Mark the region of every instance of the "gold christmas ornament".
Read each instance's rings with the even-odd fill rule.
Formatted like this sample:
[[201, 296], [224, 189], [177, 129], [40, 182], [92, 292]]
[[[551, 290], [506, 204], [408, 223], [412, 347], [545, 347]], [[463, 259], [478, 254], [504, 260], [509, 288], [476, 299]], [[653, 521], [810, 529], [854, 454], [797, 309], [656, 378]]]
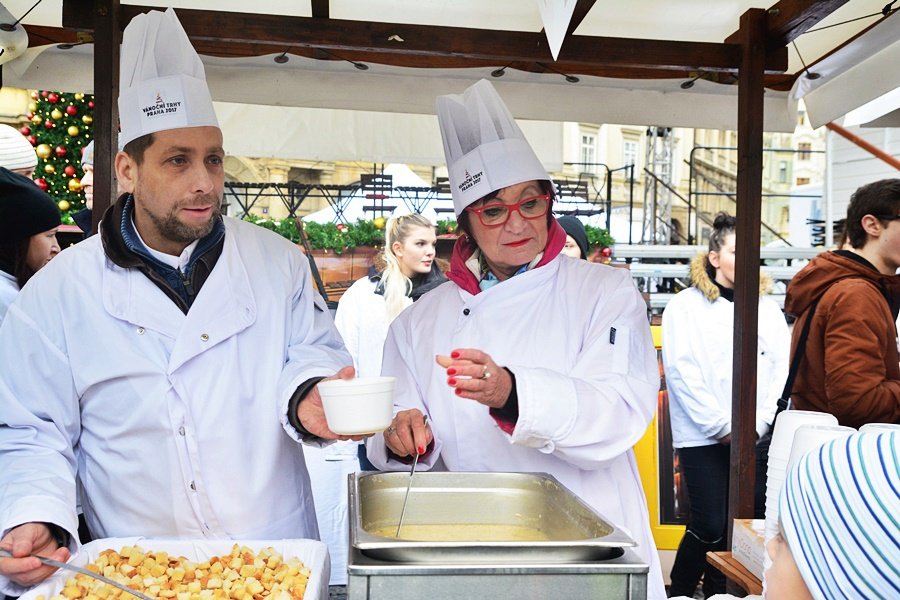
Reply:
[[50, 113], [51, 118], [55, 120], [60, 120], [58, 119], [62, 118], [63, 114], [59, 109], [54, 108], [51, 112], [51, 115]]
[[58, 202], [58, 206], [59, 210], [64, 212], [69, 210], [70, 208], [70, 203], [66, 200], [62, 200]]
[[40, 115], [34, 115], [31, 120], [31, 121], [34, 125], [38, 125], [42, 123], [43, 119]]
[[73, 125], [68, 128], [67, 132], [70, 137], [76, 137], [80, 134], [80, 130], [77, 126]]
[[28, 106], [28, 110], [33, 113], [33, 112], [37, 110], [37, 105], [35, 102], [31, 102]]
[[84, 98], [84, 94], [80, 93], [76, 93], [75, 95], [74, 93], [74, 98], [76, 101], [80, 101]]
[[36, 147], [35, 151], [39, 159], [46, 160], [50, 156], [52, 151], [51, 147], [47, 144], [41, 144]]
[[46, 164], [44, 168], [45, 173], [50, 174], [55, 174], [56, 172], [55, 166], [51, 164]]
[[375, 228], [381, 230], [385, 228], [386, 222], [385, 218], [381, 216], [377, 217], [373, 220], [373, 224]]
[[85, 125], [89, 125], [92, 123], [93, 119], [91, 115], [86, 114], [82, 116], [82, 121]]
[[68, 181], [67, 185], [70, 192], [77, 193], [81, 191], [82, 187], [80, 179], [76, 178], [73, 178]]

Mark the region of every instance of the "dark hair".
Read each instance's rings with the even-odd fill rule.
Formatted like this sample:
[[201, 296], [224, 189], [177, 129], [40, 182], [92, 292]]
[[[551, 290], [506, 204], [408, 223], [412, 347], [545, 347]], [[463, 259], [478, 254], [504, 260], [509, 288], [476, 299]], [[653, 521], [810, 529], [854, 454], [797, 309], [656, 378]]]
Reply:
[[719, 252], [723, 245], [726, 237], [735, 233], [736, 227], [736, 218], [725, 212], [720, 212], [716, 214], [713, 224], [713, 229], [710, 234], [709, 241], [709, 252]]
[[139, 137], [129, 142], [124, 146], [123, 151], [129, 155], [134, 160], [136, 164], [140, 165], [143, 163], [145, 151], [151, 146], [154, 140], [153, 133], [149, 133]]
[[[469, 212], [464, 209], [457, 218], [457, 228], [470, 237], [471, 237], [470, 220]], [[537, 180], [543, 192], [550, 195], [551, 199], [551, 204], [556, 195], [553, 184], [548, 180]], [[478, 202], [487, 201], [495, 198], [500, 191], [505, 188], [499, 188], [471, 203], [470, 205]], [[547, 221], [549, 225], [552, 218], [552, 205], [547, 214]]]
[[885, 179], [864, 185], [856, 190], [851, 197], [847, 211], [846, 232], [852, 246], [857, 249], [862, 248], [868, 240], [868, 235], [863, 228], [861, 221], [864, 216], [871, 215], [877, 218], [885, 216], [896, 216], [900, 210], [900, 179]]
[[20, 290], [36, 272], [26, 263], [31, 237], [9, 242], [0, 242], [0, 269], [15, 277]]

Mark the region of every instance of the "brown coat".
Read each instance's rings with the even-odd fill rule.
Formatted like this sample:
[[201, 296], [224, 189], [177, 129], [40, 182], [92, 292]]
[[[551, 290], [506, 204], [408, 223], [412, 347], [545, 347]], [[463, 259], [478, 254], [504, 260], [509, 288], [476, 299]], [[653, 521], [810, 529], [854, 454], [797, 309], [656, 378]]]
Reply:
[[808, 309], [814, 300], [821, 296], [811, 324], [804, 357], [800, 364], [791, 395], [793, 408], [831, 413], [837, 417], [840, 424], [855, 427], [872, 422], [900, 423], [900, 361], [895, 320], [888, 298], [893, 305], [900, 301], [900, 276], [883, 275], [870, 266], [841, 253], [825, 252], [816, 257], [793, 278], [787, 292], [784, 311], [799, 317], [793, 329], [791, 355], [795, 354]]

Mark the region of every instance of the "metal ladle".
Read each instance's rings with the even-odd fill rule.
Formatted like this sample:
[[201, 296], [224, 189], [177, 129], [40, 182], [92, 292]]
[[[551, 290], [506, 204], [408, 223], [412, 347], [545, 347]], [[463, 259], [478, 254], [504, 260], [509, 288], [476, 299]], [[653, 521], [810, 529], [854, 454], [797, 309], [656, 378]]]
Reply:
[[[411, 488], [412, 481], [420, 454], [417, 451], [413, 461], [404, 500], [402, 507], [395, 537], [399, 538], [403, 522]], [[424, 420], [423, 424], [427, 426], [428, 420], [428, 416], [424, 414]]]

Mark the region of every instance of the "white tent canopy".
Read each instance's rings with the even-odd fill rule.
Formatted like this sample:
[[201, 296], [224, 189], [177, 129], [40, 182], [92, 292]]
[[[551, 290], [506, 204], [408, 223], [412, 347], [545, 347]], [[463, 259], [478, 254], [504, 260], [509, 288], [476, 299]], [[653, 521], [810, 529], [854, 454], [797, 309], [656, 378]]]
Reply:
[[[459, 91], [502, 66], [462, 69], [394, 67], [369, 62], [367, 71], [359, 71], [350, 61], [309, 59], [288, 54], [288, 62], [277, 65], [272, 54], [248, 58], [203, 57], [214, 100], [242, 104], [372, 111], [431, 115], [435, 96]], [[548, 60], [547, 73], [533, 73], [507, 69], [494, 82], [515, 116], [522, 119], [735, 129], [737, 125], [737, 89], [698, 79], [690, 89], [681, 89], [685, 77], [662, 79], [616, 79], [580, 75], [579, 83], [567, 83]], [[768, 8], [772, 1], [736, 0], [705, 1], [687, 0], [632, 0], [628, 2], [596, 2], [575, 31], [575, 35], [720, 43], [738, 29], [741, 14], [751, 8]], [[448, 26], [538, 32], [543, 26], [537, 3], [520, 0], [458, 0], [452, 3], [411, 0], [329, 0], [329, 18], [366, 22]], [[823, 111], [808, 91], [810, 111], [831, 120], [899, 85], [897, 28], [885, 28], [895, 17], [872, 29], [875, 39], [854, 55], [829, 57], [835, 68], [816, 67], [826, 75], [814, 83], [823, 90], [837, 73], [860, 72], [851, 85], [841, 85], [840, 101], [826, 98], [827, 112]], [[93, 45], [86, 44], [64, 51], [34, 39], [26, 54], [4, 65], [4, 84], [19, 87], [91, 92], [93, 88]], [[798, 52], [789, 52], [789, 74], [801, 71], [800, 55], [811, 64], [876, 21], [885, 0], [852, 0], [834, 11], [812, 31], [795, 40]], [[766, 90], [764, 129], [772, 131], [792, 131], [795, 124], [795, 103], [789, 92]], [[252, 10], [259, 14], [311, 17], [313, 8], [310, 1], [258, 0]], [[22, 21], [27, 25], [60, 26], [62, 0], [44, 0]], [[212, 8], [199, 0], [139, 3], [143, 5], [198, 9]], [[34, 3], [30, 0], [3, 0], [12, 15], [23, 15]], [[215, 11], [248, 11], [247, 3], [236, 0], [220, 0]], [[889, 55], [877, 51], [893, 44]]]

